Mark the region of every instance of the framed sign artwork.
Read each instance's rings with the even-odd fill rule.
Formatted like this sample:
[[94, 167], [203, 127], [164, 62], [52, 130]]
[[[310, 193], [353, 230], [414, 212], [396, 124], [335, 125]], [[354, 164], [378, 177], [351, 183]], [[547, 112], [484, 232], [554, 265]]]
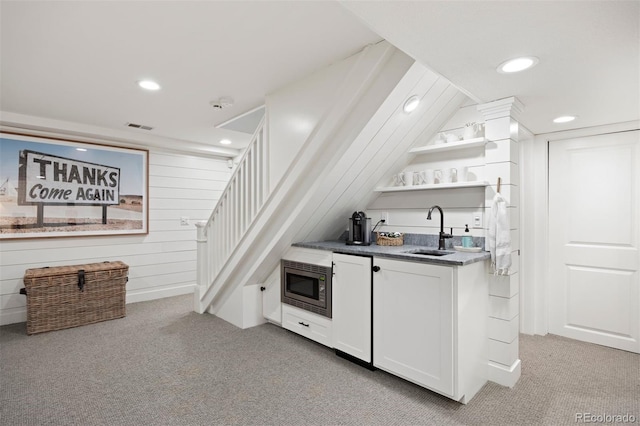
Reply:
[[55, 237], [142, 234], [148, 234], [148, 151], [47, 138], [5, 133], [0, 133], [0, 239], [14, 239]]

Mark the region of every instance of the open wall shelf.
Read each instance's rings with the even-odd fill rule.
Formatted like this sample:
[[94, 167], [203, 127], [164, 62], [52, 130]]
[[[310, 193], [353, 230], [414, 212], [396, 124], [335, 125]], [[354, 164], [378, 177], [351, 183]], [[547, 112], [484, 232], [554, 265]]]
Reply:
[[462, 149], [466, 149], [483, 146], [489, 141], [483, 137], [477, 138], [446, 143], [434, 144], [418, 147], [413, 148], [409, 150], [409, 153], [413, 153], [418, 154], [427, 153], [442, 152]]
[[411, 191], [426, 190], [447, 189], [464, 188], [481, 187], [485, 187], [489, 185], [489, 183], [485, 181], [473, 181], [469, 182], [462, 182], [448, 183], [436, 184], [422, 185], [402, 186], [380, 187], [375, 188], [375, 192], [398, 192]]

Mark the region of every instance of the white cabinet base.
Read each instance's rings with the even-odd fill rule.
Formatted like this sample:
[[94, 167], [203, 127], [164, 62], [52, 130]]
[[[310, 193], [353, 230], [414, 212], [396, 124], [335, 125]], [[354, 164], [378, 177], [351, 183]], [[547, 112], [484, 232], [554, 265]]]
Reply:
[[329, 347], [332, 347], [332, 323], [331, 319], [282, 303], [282, 327]]
[[487, 381], [488, 371], [487, 319], [488, 315], [488, 288], [486, 262], [480, 262], [460, 267], [452, 267], [376, 258], [373, 263], [381, 269], [374, 274], [373, 296], [374, 306], [374, 366], [463, 403], [467, 403]]
[[415, 383], [437, 391], [449, 397], [454, 397], [453, 290], [453, 268], [449, 267], [376, 258], [373, 263], [381, 268], [374, 276], [374, 366], [397, 375]]

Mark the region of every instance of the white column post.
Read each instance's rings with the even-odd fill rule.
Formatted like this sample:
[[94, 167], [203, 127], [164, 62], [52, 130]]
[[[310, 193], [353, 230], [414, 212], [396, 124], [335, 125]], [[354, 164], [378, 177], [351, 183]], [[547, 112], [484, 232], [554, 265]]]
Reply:
[[488, 141], [485, 148], [485, 177], [489, 184], [485, 191], [485, 206], [488, 213], [497, 190], [498, 178], [502, 181], [500, 192], [507, 201], [510, 224], [512, 266], [508, 275], [494, 275], [492, 270], [489, 279], [489, 319], [488, 323], [489, 349], [489, 380], [505, 386], [513, 387], [520, 377], [521, 369], [519, 354], [519, 248], [519, 193], [520, 189], [519, 174], [518, 116], [523, 110], [522, 103], [515, 96], [479, 105], [478, 110], [485, 118], [485, 136]]
[[201, 300], [202, 295], [206, 292], [208, 284], [208, 274], [209, 264], [207, 237], [207, 221], [201, 221], [195, 223], [197, 231], [197, 258], [196, 285], [194, 291], [194, 311], [200, 313], [204, 313], [205, 309], [202, 305]]

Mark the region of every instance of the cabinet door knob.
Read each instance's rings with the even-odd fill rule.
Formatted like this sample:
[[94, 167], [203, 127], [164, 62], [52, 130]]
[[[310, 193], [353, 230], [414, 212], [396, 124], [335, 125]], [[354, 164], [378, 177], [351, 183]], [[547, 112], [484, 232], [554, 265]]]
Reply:
[[380, 267], [376, 265], [377, 266], [373, 266], [372, 270], [375, 272], [376, 272], [380, 271]]

